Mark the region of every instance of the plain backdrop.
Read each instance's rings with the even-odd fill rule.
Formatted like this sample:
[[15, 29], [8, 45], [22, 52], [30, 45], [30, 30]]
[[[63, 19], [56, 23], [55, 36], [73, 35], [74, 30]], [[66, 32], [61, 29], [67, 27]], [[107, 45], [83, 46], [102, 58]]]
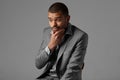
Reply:
[[70, 22], [78, 27], [88, 33], [89, 37], [89, 41], [87, 51], [85, 58], [85, 66], [83, 72], [83, 80], [120, 80], [120, 27], [120, 0], [0, 0], [0, 80], [34, 80], [41, 72], [41, 70], [36, 69], [35, 64], [35, 57], [36, 53], [40, 46], [40, 44], [42, 37], [42, 32], [44, 27], [48, 26], [47, 11], [50, 5], [56, 1], [63, 2], [68, 6], [70, 12], [71, 18]]

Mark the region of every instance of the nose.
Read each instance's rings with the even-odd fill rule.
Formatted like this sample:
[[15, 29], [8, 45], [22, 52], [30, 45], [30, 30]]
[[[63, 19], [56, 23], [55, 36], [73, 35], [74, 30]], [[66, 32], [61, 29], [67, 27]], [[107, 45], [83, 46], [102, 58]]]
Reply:
[[56, 21], [53, 21], [52, 23], [52, 27], [56, 27], [57, 25]]

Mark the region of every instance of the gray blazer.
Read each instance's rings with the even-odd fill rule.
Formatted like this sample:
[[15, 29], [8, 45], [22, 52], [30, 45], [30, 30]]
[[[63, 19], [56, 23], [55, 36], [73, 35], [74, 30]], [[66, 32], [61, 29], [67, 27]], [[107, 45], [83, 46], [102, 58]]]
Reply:
[[[84, 57], [85, 55], [88, 42], [88, 36], [86, 32], [85, 34], [85, 32], [70, 24], [69, 23], [68, 28], [65, 35], [66, 37], [63, 43], [61, 43], [60, 49], [58, 55], [56, 65], [56, 70], [57, 74], [60, 79], [61, 80], [82, 80], [81, 77], [82, 67], [84, 63]], [[40, 75], [40, 77], [38, 77], [38, 79], [45, 76], [47, 72], [48, 72], [51, 67], [51, 63], [49, 59], [50, 59], [50, 55], [47, 54], [45, 50], [46, 45], [47, 46], [50, 39], [50, 35], [51, 29], [49, 28], [45, 28], [43, 32], [43, 40], [41, 44], [40, 49], [37, 56], [35, 61], [36, 65], [37, 68], [39, 69], [44, 68], [44, 70]]]

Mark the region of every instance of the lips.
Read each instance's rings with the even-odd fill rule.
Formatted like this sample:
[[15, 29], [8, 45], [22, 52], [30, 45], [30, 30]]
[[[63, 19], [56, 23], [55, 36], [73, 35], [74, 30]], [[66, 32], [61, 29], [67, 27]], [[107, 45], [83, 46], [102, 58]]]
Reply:
[[54, 33], [59, 30], [62, 29], [66, 29], [63, 27], [52, 27], [51, 29], [53, 33]]
[[52, 30], [54, 32], [58, 31], [60, 28], [58, 27], [53, 27]]

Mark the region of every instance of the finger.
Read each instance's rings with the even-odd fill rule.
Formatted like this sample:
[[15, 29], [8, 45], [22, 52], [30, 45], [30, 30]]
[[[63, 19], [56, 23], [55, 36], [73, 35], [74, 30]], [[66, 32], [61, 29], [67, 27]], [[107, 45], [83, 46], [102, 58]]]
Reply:
[[61, 29], [61, 30], [55, 32], [55, 35], [62, 34], [65, 32], [65, 29]]
[[58, 38], [58, 36], [55, 36], [55, 40], [59, 39]]

